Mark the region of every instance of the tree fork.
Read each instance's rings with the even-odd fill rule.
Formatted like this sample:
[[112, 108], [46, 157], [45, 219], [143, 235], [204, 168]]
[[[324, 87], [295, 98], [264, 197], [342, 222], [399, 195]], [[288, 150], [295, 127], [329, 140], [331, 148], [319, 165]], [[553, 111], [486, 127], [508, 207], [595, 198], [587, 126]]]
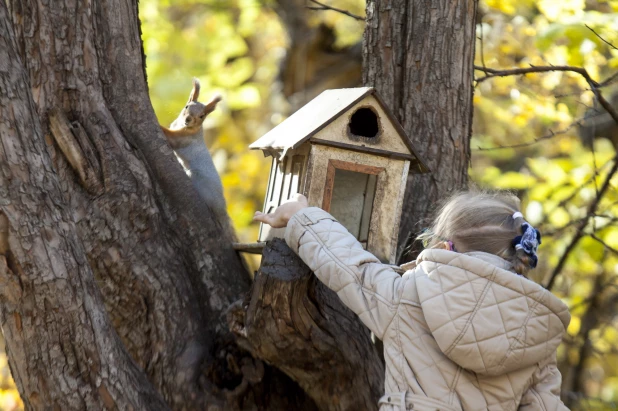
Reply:
[[[135, 381], [122, 380], [89, 389], [90, 374], [96, 383], [101, 361], [91, 341], [84, 345], [91, 350], [82, 353], [83, 338], [62, 330], [62, 350], [72, 366], [74, 357], [79, 354], [78, 366], [55, 367], [44, 362], [35, 368], [21, 350], [26, 349], [35, 358], [45, 357], [48, 350], [43, 337], [23, 338], [21, 331], [44, 333], [46, 328], [29, 329], [51, 316], [71, 331], [82, 333], [84, 316], [73, 316], [76, 307], [84, 307], [79, 299], [57, 301], [37, 296], [46, 290], [23, 286], [13, 273], [21, 266], [45, 272], [50, 264], [30, 258], [13, 259], [8, 251], [0, 264], [0, 283], [4, 283], [10, 298], [0, 300], [0, 308], [6, 311], [4, 327], [10, 363], [19, 390], [29, 409], [45, 409], [60, 397], [66, 400], [58, 406], [64, 410], [101, 409], [115, 405], [119, 409], [157, 409], [161, 396], [173, 410], [296, 409], [310, 411], [316, 408], [303, 391], [282, 372], [255, 361], [237, 346], [225, 322], [224, 310], [248, 289], [250, 280], [232, 246], [233, 234], [226, 222], [215, 221], [176, 160], [164, 139], [151, 106], [143, 73], [143, 60], [136, 3], [128, 0], [60, 1], [8, 0], [10, 14], [2, 13], [0, 23], [16, 31], [11, 52], [23, 78], [19, 82], [24, 94], [30, 96], [27, 115], [39, 132], [23, 135], [25, 147], [35, 146], [51, 162], [36, 170], [41, 181], [55, 181], [58, 194], [47, 208], [62, 208], [66, 220], [49, 222], [50, 231], [70, 225], [77, 233], [70, 243], [86, 254], [74, 253], [78, 263], [67, 257], [66, 266], [79, 265], [87, 279], [70, 287], [78, 294], [85, 285], [88, 292], [103, 293], [93, 306], [98, 316], [108, 316], [108, 324], [99, 319], [91, 327], [97, 335], [111, 335], [104, 346], [120, 363], [113, 363], [117, 374], [133, 376]], [[0, 252], [4, 249], [6, 233], [15, 229], [15, 221], [27, 222], [21, 215], [41, 219], [26, 201], [7, 211], [8, 218], [0, 216]], [[16, 180], [0, 160], [0, 208], [7, 204], [6, 190], [17, 196]], [[23, 301], [42, 300], [46, 303], [34, 313], [11, 315], [10, 302], [21, 294]], [[14, 161], [13, 134], [0, 134], [7, 139], [9, 161]], [[11, 234], [16, 247], [30, 247], [26, 239]], [[57, 120], [62, 117], [66, 127], [58, 133]], [[102, 192], [93, 183], [93, 176], [100, 181]], [[72, 398], [83, 396], [85, 401], [72, 402]], [[37, 386], [48, 387], [48, 392], [39, 392]], [[62, 288], [52, 296], [64, 297]], [[69, 386], [58, 383], [56, 379], [70, 382]], [[48, 129], [48, 121], [57, 123]], [[19, 112], [21, 121], [27, 113]]]
[[[249, 278], [232, 246], [233, 234], [226, 223], [214, 220], [182, 170], [164, 139], [151, 106], [145, 82], [136, 3], [128, 0], [102, 0], [91, 2], [61, 1], [7, 0], [9, 14], [3, 12], [1, 24], [16, 32], [12, 56], [22, 56], [19, 69], [26, 78], [22, 83], [35, 96], [30, 115], [40, 132], [29, 136], [27, 144], [42, 144], [42, 151], [54, 162], [44, 169], [44, 178], [55, 178], [60, 195], [53, 203], [68, 210], [67, 221], [74, 225], [77, 235], [73, 242], [84, 250], [87, 258], [79, 265], [92, 270], [94, 286], [101, 291], [109, 317], [123, 344], [157, 390], [174, 409], [204, 409], [207, 405], [231, 410], [223, 391], [235, 388], [240, 370], [229, 370], [229, 362], [219, 354], [232, 352], [242, 356], [230, 337], [222, 312], [249, 287]], [[261, 393], [245, 393], [266, 409], [277, 400], [272, 388], [301, 391], [274, 370], [266, 369], [265, 376], [276, 383], [264, 385]], [[78, 128], [53, 136], [64, 140], [56, 145], [47, 124], [50, 112], [52, 122], [63, 116]], [[43, 377], [24, 373], [16, 381], [22, 394], [28, 395], [27, 379], [38, 379], [54, 387], [58, 385]], [[10, 350], [9, 359], [14, 370], [28, 366], [15, 350]], [[100, 172], [89, 173], [82, 160], [90, 155], [100, 166]], [[79, 328], [81, 319], [57, 314], [68, 327]], [[21, 345], [20, 336], [7, 334], [7, 346]], [[91, 184], [91, 174], [101, 178], [102, 192]], [[43, 399], [34, 409], [52, 404], [53, 400]], [[80, 363], [87, 365], [97, 361], [86, 356]], [[0, 190], [8, 190], [8, 182], [0, 179]], [[78, 146], [83, 150], [82, 142], [93, 144], [80, 154]], [[63, 374], [51, 369], [39, 375]], [[82, 405], [73, 407], [66, 405], [63, 409], [83, 409]], [[31, 350], [40, 340], [30, 339]], [[81, 383], [71, 387], [76, 392], [82, 388]], [[30, 213], [22, 203], [19, 212]], [[23, 294], [29, 296], [32, 290], [26, 289]]]

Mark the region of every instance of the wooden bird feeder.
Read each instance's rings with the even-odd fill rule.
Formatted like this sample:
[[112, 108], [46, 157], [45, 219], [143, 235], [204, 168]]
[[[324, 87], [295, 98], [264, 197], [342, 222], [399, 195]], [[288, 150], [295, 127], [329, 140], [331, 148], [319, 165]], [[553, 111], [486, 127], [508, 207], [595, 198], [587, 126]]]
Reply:
[[[395, 263], [399, 224], [408, 174], [428, 172], [427, 168], [418, 156], [402, 128], [373, 88], [365, 87], [325, 91], [265, 135], [250, 145], [250, 149], [261, 149], [266, 156], [271, 155], [273, 159], [263, 212], [268, 213], [297, 193], [302, 193], [307, 197], [310, 205], [320, 207], [329, 212], [356, 237], [363, 246], [385, 263]], [[267, 225], [261, 224], [258, 242], [264, 242], [275, 237], [283, 237], [284, 229], [274, 229]]]

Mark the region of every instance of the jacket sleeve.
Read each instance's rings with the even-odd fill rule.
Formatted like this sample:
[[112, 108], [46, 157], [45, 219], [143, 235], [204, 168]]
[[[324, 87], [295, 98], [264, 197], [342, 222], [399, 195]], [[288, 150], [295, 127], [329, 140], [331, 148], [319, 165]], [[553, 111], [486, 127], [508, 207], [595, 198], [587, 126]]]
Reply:
[[359, 242], [330, 214], [318, 208], [312, 207], [300, 210], [289, 220], [285, 235], [286, 242], [300, 257], [326, 286], [335, 291], [344, 304], [357, 314], [361, 320], [378, 338], [382, 339], [385, 331], [396, 313], [404, 280], [390, 268], [384, 265], [372, 254], [364, 250]]
[[533, 383], [524, 394], [520, 402], [519, 411], [567, 411], [569, 410], [563, 403], [560, 398], [561, 376], [556, 364], [555, 354], [552, 359], [546, 364], [540, 367], [536, 372], [533, 378]]

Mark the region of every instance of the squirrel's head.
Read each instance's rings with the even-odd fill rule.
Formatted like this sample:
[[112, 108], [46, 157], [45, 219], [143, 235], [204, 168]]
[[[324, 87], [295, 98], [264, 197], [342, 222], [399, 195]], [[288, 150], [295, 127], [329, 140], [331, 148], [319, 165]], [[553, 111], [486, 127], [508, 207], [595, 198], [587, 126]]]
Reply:
[[220, 95], [215, 95], [208, 103], [204, 104], [197, 101], [199, 96], [200, 88], [199, 80], [195, 78], [193, 80], [193, 88], [190, 94], [187, 104], [181, 112], [178, 119], [184, 124], [185, 129], [198, 131], [208, 114], [215, 110], [217, 104], [221, 99]]

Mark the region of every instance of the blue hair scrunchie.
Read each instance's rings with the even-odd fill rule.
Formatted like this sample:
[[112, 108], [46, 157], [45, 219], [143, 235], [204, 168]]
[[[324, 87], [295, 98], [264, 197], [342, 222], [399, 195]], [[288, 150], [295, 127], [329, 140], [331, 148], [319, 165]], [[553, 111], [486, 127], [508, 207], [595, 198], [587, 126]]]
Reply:
[[536, 254], [538, 246], [541, 242], [541, 236], [540, 232], [531, 225], [527, 223], [524, 223], [521, 225], [522, 235], [518, 236], [513, 239], [512, 244], [516, 250], [523, 249], [525, 253], [531, 258], [530, 267], [535, 268], [538, 262], [538, 258]]

